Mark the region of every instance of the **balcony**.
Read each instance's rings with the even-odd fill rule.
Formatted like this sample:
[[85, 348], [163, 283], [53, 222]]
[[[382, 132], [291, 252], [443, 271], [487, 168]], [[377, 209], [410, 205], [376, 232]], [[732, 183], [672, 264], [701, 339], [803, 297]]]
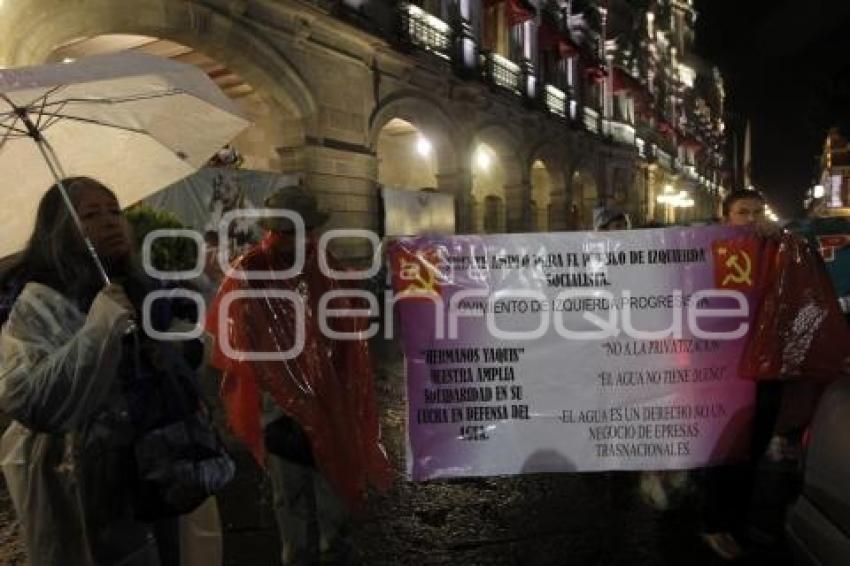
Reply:
[[589, 107], [584, 107], [583, 112], [584, 124], [587, 130], [594, 133], [599, 133], [600, 130], [599, 125], [599, 113], [595, 110]]
[[615, 142], [625, 144], [631, 146], [635, 145], [636, 133], [634, 126], [627, 123], [612, 121], [610, 123], [610, 132]]
[[670, 171], [674, 170], [674, 162], [670, 154], [663, 150], [659, 148], [656, 151], [656, 156], [660, 165]]
[[403, 4], [401, 8], [403, 32], [410, 43], [435, 54], [444, 59], [450, 59], [451, 29], [447, 23], [412, 4]]
[[547, 84], [545, 88], [545, 98], [546, 106], [551, 113], [564, 118], [566, 117], [567, 98], [565, 93], [559, 89], [551, 85]]
[[519, 65], [496, 53], [488, 53], [486, 59], [486, 68], [489, 79], [497, 86], [511, 91], [517, 94], [521, 94], [521, 71]]

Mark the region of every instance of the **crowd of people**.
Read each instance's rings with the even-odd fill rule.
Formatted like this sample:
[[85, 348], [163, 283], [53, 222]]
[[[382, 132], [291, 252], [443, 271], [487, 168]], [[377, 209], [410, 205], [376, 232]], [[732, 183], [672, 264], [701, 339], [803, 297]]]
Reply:
[[[131, 231], [112, 191], [92, 178], [76, 177], [64, 182], [84, 229], [103, 262], [110, 282], [107, 286], [91, 261], [56, 185], [47, 192], [39, 207], [34, 231], [26, 249], [0, 279], [0, 409], [14, 420], [0, 441], [0, 462], [21, 525], [30, 561], [35, 565], [170, 565], [221, 561], [220, 541], [193, 547], [191, 521], [216, 520], [214, 496], [235, 474], [197, 382], [201, 366], [208, 363], [222, 373], [221, 396], [230, 427], [269, 474], [284, 564], [356, 564], [358, 559], [350, 537], [351, 515], [363, 502], [369, 488], [387, 486], [394, 475], [382, 447], [367, 340], [333, 341], [320, 332], [316, 310], [319, 297], [342, 286], [320, 271], [316, 235], [327, 218], [308, 191], [296, 186], [282, 189], [267, 199], [266, 208], [294, 210], [303, 218], [307, 232], [304, 268], [293, 277], [243, 278], [237, 273], [207, 269], [209, 305], [205, 328], [213, 340], [164, 341], [151, 339], [141, 328], [169, 329], [178, 321], [197, 317], [197, 310], [140, 269]], [[760, 459], [795, 460], [822, 386], [803, 382], [759, 382], [749, 463], [707, 470], [702, 485], [705, 496], [703, 540], [721, 557], [734, 561], [757, 532], [768, 539], [778, 534], [745, 521], [754, 485], [754, 466]], [[271, 274], [288, 269], [295, 261], [294, 225], [286, 217], [260, 220], [265, 237], [232, 265], [235, 270]], [[733, 226], [754, 225], [763, 237], [771, 238], [777, 229], [764, 221], [764, 198], [752, 191], [731, 192], [723, 204], [723, 223]], [[682, 473], [649, 472], [642, 477], [642, 488], [657, 506], [667, 490], [686, 481]], [[630, 230], [629, 217], [617, 209], [601, 209], [593, 220], [596, 230]], [[251, 352], [287, 352], [299, 338], [294, 325], [301, 316], [305, 330], [302, 351], [296, 358], [251, 356]], [[339, 319], [339, 332], [364, 330], [366, 320]], [[142, 308], [152, 291], [165, 292], [155, 308]], [[233, 292], [263, 297], [263, 301], [230, 301]], [[297, 292], [306, 307], [300, 314], [287, 296]], [[215, 239], [210, 235], [208, 265], [215, 265]], [[353, 307], [342, 298], [336, 308]]]

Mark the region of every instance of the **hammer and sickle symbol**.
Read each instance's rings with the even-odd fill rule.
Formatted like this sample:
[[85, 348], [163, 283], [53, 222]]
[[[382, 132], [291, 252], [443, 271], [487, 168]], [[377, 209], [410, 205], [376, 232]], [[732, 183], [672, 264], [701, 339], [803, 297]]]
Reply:
[[[745, 251], [741, 250], [740, 252], [729, 257], [725, 263], [726, 267], [732, 270], [723, 280], [723, 286], [727, 286], [731, 282], [739, 285], [745, 283], [752, 286], [752, 264], [751, 259]], [[739, 261], [739, 257], [743, 257], [744, 267]]]
[[[420, 265], [417, 261], [410, 262], [402, 260], [401, 279], [413, 282], [408, 288], [406, 292], [435, 292], [435, 282], [434, 277], [428, 267]], [[423, 275], [423, 267], [425, 272]]]

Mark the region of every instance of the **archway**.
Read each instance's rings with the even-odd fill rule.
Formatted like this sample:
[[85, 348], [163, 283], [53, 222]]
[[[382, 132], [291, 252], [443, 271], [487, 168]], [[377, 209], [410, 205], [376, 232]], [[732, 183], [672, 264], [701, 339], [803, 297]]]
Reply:
[[488, 145], [483, 143], [474, 148], [472, 162], [472, 194], [475, 205], [476, 231], [487, 233], [503, 233], [507, 231], [506, 199], [505, 191], [506, 172], [495, 150]]
[[641, 206], [639, 194], [634, 185], [635, 176], [632, 169], [625, 167], [616, 167], [613, 172], [612, 202], [607, 203], [616, 207], [626, 213], [631, 220], [633, 226], [637, 226], [643, 223], [640, 212]]
[[395, 117], [381, 129], [376, 146], [378, 173], [378, 183], [383, 187], [410, 190], [432, 189], [437, 188], [438, 161], [433, 142], [413, 124]]
[[[377, 186], [385, 190], [375, 198], [383, 197], [384, 224], [395, 224], [394, 219], [419, 230], [456, 231], [466, 221], [461, 204], [468, 199], [469, 188], [458, 184], [456, 146], [454, 132], [451, 122], [440, 107], [430, 99], [410, 93], [398, 93], [381, 102], [370, 119], [369, 147], [374, 152], [376, 164], [375, 178]], [[422, 191], [439, 194], [428, 197], [424, 193], [410, 198], [404, 191]], [[453, 221], [445, 216], [453, 217]]]
[[562, 148], [557, 147], [554, 143], [547, 141], [540, 143], [531, 154], [531, 166], [530, 175], [532, 207], [536, 212], [532, 212], [530, 229], [540, 231], [554, 231], [565, 230], [571, 227], [567, 191], [563, 169], [563, 157]]
[[[474, 203], [477, 230], [487, 233], [524, 231], [528, 229], [527, 222], [530, 218], [530, 210], [531, 200], [529, 174], [523, 175], [524, 166], [518, 155], [518, 144], [515, 136], [501, 126], [488, 126], [479, 130], [472, 142], [471, 159], [472, 183], [472, 195]], [[497, 207], [495, 198], [502, 204]]]
[[533, 231], [537, 231], [544, 232], [550, 229], [551, 217], [556, 216], [552, 208], [552, 183], [551, 178], [546, 166], [543, 161], [538, 159], [532, 164], [531, 171], [531, 191], [532, 195], [531, 216], [531, 224], [529, 228]]
[[593, 213], [595, 208], [599, 205], [598, 192], [597, 186], [593, 176], [587, 172], [582, 170], [578, 170], [573, 173], [571, 185], [572, 189], [573, 204], [576, 208], [577, 216], [577, 228], [587, 230], [593, 229]]

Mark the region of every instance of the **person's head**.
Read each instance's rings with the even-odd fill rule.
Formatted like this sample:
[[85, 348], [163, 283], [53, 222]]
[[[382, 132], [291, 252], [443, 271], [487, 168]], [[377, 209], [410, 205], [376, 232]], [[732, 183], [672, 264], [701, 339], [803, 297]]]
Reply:
[[[303, 222], [307, 240], [312, 240], [316, 232], [328, 219], [328, 215], [319, 209], [317, 201], [314, 196], [298, 186], [289, 186], [277, 190], [265, 199], [264, 208], [273, 212], [285, 210], [296, 214]], [[292, 249], [297, 244], [295, 226], [290, 218], [281, 216], [263, 218], [258, 221], [258, 225], [265, 230], [274, 234], [279, 247], [283, 249]]]
[[723, 223], [730, 226], [747, 226], [756, 224], [764, 219], [765, 209], [765, 200], [759, 191], [752, 190], [737, 190], [728, 194], [723, 200], [722, 207]]
[[204, 234], [204, 241], [208, 247], [217, 247], [219, 244], [219, 235], [217, 231], [213, 230], [207, 230]]
[[626, 230], [630, 229], [630, 222], [627, 214], [621, 210], [616, 208], [599, 208], [594, 211], [594, 230], [599, 231], [609, 231]]
[[[89, 255], [57, 184], [51, 187], [41, 199], [37, 212], [34, 231], [22, 256], [22, 263], [27, 271], [49, 284], [61, 286], [72, 295], [84, 289], [96, 288], [101, 285], [98, 272], [93, 261]], [[123, 272], [132, 256], [132, 239], [130, 227], [113, 192], [98, 181], [87, 177], [70, 177], [62, 181], [84, 229], [108, 271], [114, 274]]]

